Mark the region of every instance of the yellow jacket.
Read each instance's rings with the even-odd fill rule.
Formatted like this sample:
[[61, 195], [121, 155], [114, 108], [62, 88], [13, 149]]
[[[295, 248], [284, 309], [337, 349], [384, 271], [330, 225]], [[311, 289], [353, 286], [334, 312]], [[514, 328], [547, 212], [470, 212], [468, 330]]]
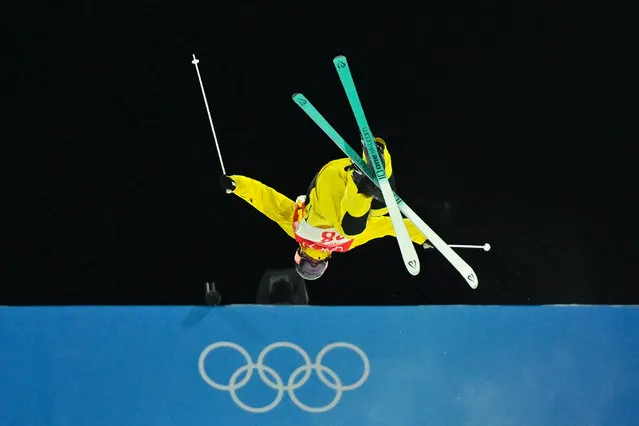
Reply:
[[[240, 175], [229, 176], [237, 183], [233, 193], [247, 202], [276, 223], [291, 237], [299, 242], [305, 254], [319, 260], [329, 257], [332, 251], [345, 252], [377, 238], [396, 235], [390, 218], [386, 216], [387, 208], [375, 201], [372, 197], [361, 194], [352, 178], [352, 171], [343, 170], [352, 163], [347, 157], [329, 162], [323, 167], [313, 180], [305, 197], [301, 196], [294, 201], [256, 180]], [[427, 239], [406, 217], [404, 220], [413, 243], [422, 245]], [[384, 151], [387, 176], [392, 177], [392, 167], [390, 154], [386, 148]], [[386, 144], [381, 138], [375, 138], [380, 142]]]

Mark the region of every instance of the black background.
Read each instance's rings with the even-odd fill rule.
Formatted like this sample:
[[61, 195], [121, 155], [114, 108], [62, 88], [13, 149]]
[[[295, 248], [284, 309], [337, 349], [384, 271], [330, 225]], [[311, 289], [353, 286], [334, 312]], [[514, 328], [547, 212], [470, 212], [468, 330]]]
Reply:
[[227, 172], [253, 177], [293, 198], [302, 193], [321, 165], [343, 154], [291, 100], [292, 93], [303, 92], [348, 141], [357, 141], [357, 128], [331, 60], [335, 55], [347, 55], [373, 133], [386, 139], [393, 156], [398, 193], [448, 244], [492, 244], [493, 250], [457, 250], [479, 275], [480, 287], [474, 292], [438, 252], [420, 252], [423, 272], [415, 279], [404, 270], [394, 238], [378, 240], [347, 254], [335, 256], [324, 278], [307, 285], [313, 305], [636, 303], [637, 226], [632, 222], [636, 183], [630, 172], [636, 157], [623, 151], [637, 140], [637, 48], [632, 44], [631, 15], [600, 5], [561, 8], [537, 2], [420, 3], [410, 7], [392, 3], [366, 3], [357, 9], [315, 2], [286, 8], [264, 2], [232, 6], [210, 2], [182, 5], [165, 3], [98, 6], [89, 3], [25, 10], [7, 36], [5, 99], [12, 113], [5, 116], [4, 158], [9, 159], [4, 211], [10, 213], [3, 233], [10, 248], [0, 304], [201, 304], [204, 281], [215, 280], [226, 303], [252, 303], [263, 270], [291, 266], [295, 245], [278, 227], [238, 198], [224, 194], [217, 184], [221, 171], [191, 54], [197, 56]]

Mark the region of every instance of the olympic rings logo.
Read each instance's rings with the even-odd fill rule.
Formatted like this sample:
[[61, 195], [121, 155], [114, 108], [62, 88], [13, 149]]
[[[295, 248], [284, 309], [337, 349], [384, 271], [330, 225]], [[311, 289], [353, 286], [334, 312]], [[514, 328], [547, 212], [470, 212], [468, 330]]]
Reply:
[[[368, 378], [370, 371], [370, 364], [367, 356], [360, 348], [350, 343], [342, 342], [331, 343], [323, 348], [318, 354], [313, 363], [308, 354], [298, 345], [288, 342], [276, 342], [269, 345], [260, 352], [255, 364], [248, 352], [241, 346], [232, 342], [216, 342], [205, 348], [198, 359], [199, 372], [205, 382], [215, 389], [229, 392], [233, 401], [241, 408], [251, 413], [263, 413], [271, 410], [277, 406], [283, 398], [285, 392], [287, 392], [292, 402], [301, 409], [313, 413], [325, 412], [335, 407], [341, 399], [343, 393], [360, 387]], [[354, 383], [345, 386], [333, 370], [323, 365], [322, 361], [328, 352], [336, 348], [347, 348], [359, 355], [363, 362], [364, 369], [361, 377]], [[221, 384], [212, 380], [205, 371], [204, 363], [209, 353], [219, 348], [229, 348], [234, 349], [244, 357], [246, 365], [240, 367], [231, 375], [228, 384]], [[266, 385], [278, 392], [272, 402], [262, 407], [252, 407], [240, 400], [237, 394], [237, 390], [245, 386], [252, 377], [255, 369], [259, 376]], [[265, 356], [276, 348], [289, 348], [298, 353], [303, 359], [305, 364], [298, 367], [291, 374], [286, 383], [274, 369], [264, 364]], [[300, 401], [294, 392], [308, 382], [314, 370], [320, 381], [329, 388], [335, 391], [335, 396], [328, 404], [318, 407], [311, 407]], [[238, 380], [244, 374], [243, 379]]]

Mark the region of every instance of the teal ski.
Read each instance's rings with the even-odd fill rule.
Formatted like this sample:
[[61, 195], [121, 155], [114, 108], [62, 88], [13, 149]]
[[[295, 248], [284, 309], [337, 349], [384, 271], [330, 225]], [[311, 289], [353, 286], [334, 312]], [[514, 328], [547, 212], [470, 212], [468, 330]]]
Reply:
[[346, 58], [338, 55], [333, 61], [346, 94], [360, 131], [363, 142], [370, 158], [378, 185], [381, 191], [393, 225], [399, 247], [407, 270], [413, 275], [418, 275], [420, 270], [419, 258], [405, 225], [400, 211], [396, 202], [381, 159], [377, 150], [373, 135], [366, 118]]

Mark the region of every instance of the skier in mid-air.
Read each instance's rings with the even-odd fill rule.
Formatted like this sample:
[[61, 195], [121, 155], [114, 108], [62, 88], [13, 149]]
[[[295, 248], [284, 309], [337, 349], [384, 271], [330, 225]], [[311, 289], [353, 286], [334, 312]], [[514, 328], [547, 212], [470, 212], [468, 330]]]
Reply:
[[451, 248], [460, 247], [490, 249], [490, 245], [448, 245], [402, 200], [394, 193], [391, 159], [384, 141], [380, 138], [374, 138], [368, 125], [345, 56], [336, 56], [333, 61], [354, 114], [365, 146], [363, 160], [300, 92], [291, 97], [296, 103], [349, 158], [334, 160], [325, 165], [312, 181], [306, 194], [300, 196], [294, 201], [256, 180], [240, 175], [228, 175], [225, 168], [198, 66], [199, 61], [194, 54], [191, 63], [195, 66], [222, 170], [221, 186], [228, 193], [234, 193], [278, 224], [286, 233], [297, 241], [299, 245], [295, 252], [295, 269], [302, 278], [309, 280], [318, 279], [324, 273], [333, 252], [345, 252], [374, 239], [389, 236], [395, 236], [407, 270], [413, 275], [419, 274], [419, 261], [412, 243], [416, 243], [428, 248], [435, 247], [460, 274], [471, 288], [476, 289], [479, 283], [475, 271]]
[[[396, 235], [380, 190], [349, 158], [341, 158], [328, 162], [312, 180], [305, 195], [300, 195], [295, 202], [284, 195], [256, 180], [240, 175], [222, 175], [220, 179], [221, 186], [226, 193], [232, 193], [243, 199], [280, 226], [288, 235], [296, 240], [299, 245], [294, 254], [295, 268], [298, 274], [306, 280], [317, 280], [325, 271], [332, 253], [349, 251], [374, 239]], [[375, 143], [390, 183], [394, 188], [394, 179], [390, 154], [383, 139], [376, 136]], [[412, 241], [427, 248], [426, 237], [408, 219], [403, 218]], [[372, 164], [365, 148], [363, 159], [368, 164]]]

